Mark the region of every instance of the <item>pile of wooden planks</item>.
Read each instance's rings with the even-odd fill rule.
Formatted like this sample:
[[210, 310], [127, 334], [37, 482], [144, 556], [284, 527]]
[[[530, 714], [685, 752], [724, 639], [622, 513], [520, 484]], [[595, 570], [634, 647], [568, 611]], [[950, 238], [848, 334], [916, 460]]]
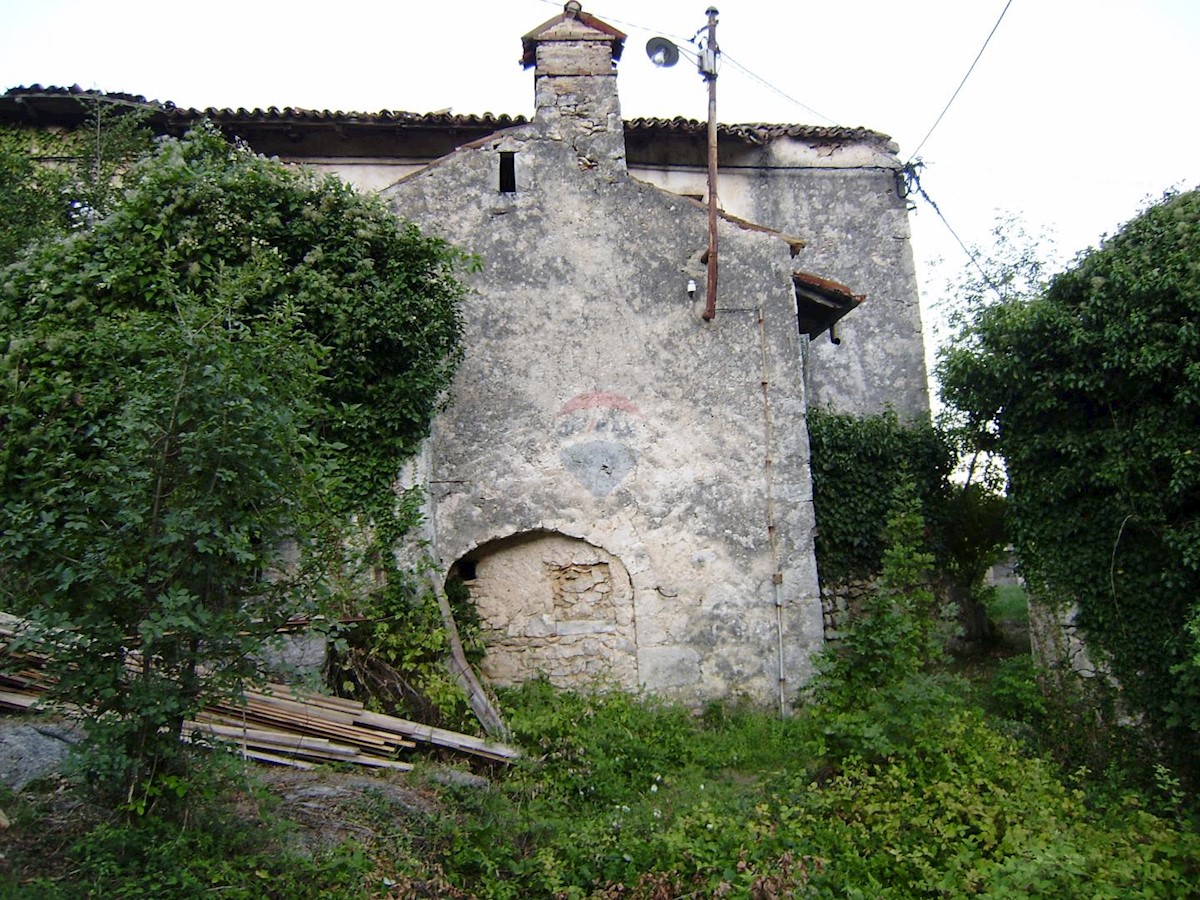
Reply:
[[[184, 726], [184, 739], [194, 742], [218, 742], [235, 746], [247, 758], [306, 769], [322, 763], [339, 762], [402, 771], [413, 767], [397, 755], [421, 745], [443, 748], [494, 761], [509, 762], [519, 757], [519, 751], [507, 745], [366, 710], [362, 703], [323, 695], [280, 684], [270, 684], [261, 689], [246, 691], [242, 702], [219, 703], [205, 708]], [[0, 673], [0, 709], [27, 710], [35, 707], [53, 682], [42, 668], [46, 658], [43, 653], [24, 651], [17, 658], [18, 665], [8, 665]], [[13, 661], [7, 646], [22, 623], [0, 613], [0, 657]], [[80, 718], [86, 718], [86, 711], [79, 711]]]

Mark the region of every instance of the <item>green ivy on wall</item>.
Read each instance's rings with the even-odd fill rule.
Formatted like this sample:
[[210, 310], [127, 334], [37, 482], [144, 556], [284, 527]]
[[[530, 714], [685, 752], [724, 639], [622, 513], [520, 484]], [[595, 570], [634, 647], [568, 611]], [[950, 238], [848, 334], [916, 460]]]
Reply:
[[[948, 479], [954, 465], [954, 453], [945, 439], [928, 423], [903, 424], [892, 411], [863, 417], [815, 409], [808, 414], [815, 515], [818, 527], [816, 550], [821, 580], [827, 585], [875, 576], [881, 569], [886, 543], [884, 532], [896, 490], [907, 479], [911, 479], [931, 538], [944, 533], [950, 489]], [[927, 541], [934, 552], [944, 557], [945, 541]]]

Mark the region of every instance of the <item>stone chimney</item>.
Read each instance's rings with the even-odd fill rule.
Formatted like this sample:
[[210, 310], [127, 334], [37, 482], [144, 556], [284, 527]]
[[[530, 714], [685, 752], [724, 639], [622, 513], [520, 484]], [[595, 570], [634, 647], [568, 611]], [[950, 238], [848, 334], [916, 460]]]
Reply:
[[535, 123], [543, 127], [549, 137], [569, 141], [579, 154], [582, 165], [625, 168], [624, 128], [620, 110], [616, 80], [616, 62], [620, 57], [626, 35], [583, 11], [578, 0], [568, 0], [562, 14], [546, 22], [522, 38], [524, 68], [535, 67]]

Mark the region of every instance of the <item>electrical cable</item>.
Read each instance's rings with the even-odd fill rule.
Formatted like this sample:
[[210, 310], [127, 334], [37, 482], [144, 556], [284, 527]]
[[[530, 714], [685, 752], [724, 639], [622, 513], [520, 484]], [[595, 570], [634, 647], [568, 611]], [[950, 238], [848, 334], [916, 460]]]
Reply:
[[[681, 35], [664, 29], [654, 29], [605, 14], [601, 11], [597, 12], [588, 9], [587, 13], [609, 24], [619, 25], [631, 30], [668, 37], [677, 42], [694, 43], [696, 37], [702, 29], [690, 38]], [[559, 0], [540, 0], [540, 2], [562, 9], [563, 3]]]
[[722, 58], [754, 81], [772, 91], [788, 101], [836, 127], [841, 127], [840, 123], [807, 105], [766, 80], [749, 69], [726, 52], [722, 51]]
[[[722, 50], [719, 57], [753, 81], [773, 92], [789, 102], [836, 127], [841, 127], [839, 122], [802, 102], [768, 81]], [[676, 42], [695, 45], [697, 39], [706, 29], [702, 28], [689, 38], [664, 29], [655, 29], [636, 23], [606, 15], [602, 12], [592, 13], [607, 22], [625, 27], [629, 30], [648, 34], [665, 36]], [[549, 5], [560, 6], [558, 0], [540, 0]]]
[[1008, 0], [971, 65], [952, 95], [939, 115], [924, 137], [910, 156], [908, 162], [912, 162], [916, 158], [923, 147], [940, 123], [968, 80], [1004, 18], [1013, 0]]
[[918, 169], [921, 165], [918, 160], [915, 164], [911, 162], [905, 164], [900, 173], [904, 179], [907, 192], [915, 191], [933, 210], [947, 230], [958, 244], [972, 265], [976, 268], [985, 284], [996, 294], [999, 299], [1003, 299], [1003, 295], [1000, 289], [992, 280], [980, 263], [977, 254], [970, 248], [966, 244], [950, 224], [938, 205], [929, 195], [921, 184], [918, 173]]

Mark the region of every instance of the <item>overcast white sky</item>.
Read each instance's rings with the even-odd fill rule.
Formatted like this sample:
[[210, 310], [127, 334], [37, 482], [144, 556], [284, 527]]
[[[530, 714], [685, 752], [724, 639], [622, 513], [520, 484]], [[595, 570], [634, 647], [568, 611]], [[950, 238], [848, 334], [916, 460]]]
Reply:
[[[532, 113], [532, 75], [519, 67], [520, 36], [561, 10], [558, 0], [347, 0], [314, 4], [292, 0], [206, 0], [205, 4], [139, 0], [0, 0], [0, 86], [76, 84], [198, 107], [300, 107], [371, 112], [382, 110]], [[1019, 212], [1033, 229], [1052, 228], [1064, 256], [1095, 244], [1165, 188], [1200, 186], [1200, 121], [1194, 96], [1200, 86], [1200, 0], [1014, 0], [962, 93], [919, 154], [927, 165], [922, 184], [965, 242], [985, 244], [997, 208]], [[865, 126], [894, 136], [906, 160], [917, 148], [979, 51], [1008, 0], [719, 0], [718, 41], [726, 57], [718, 83], [718, 117], [725, 122], [770, 121]], [[653, 33], [687, 39], [705, 24], [705, 0], [584, 0], [584, 8], [630, 34], [619, 72], [624, 115], [704, 118], [708, 99], [702, 79], [684, 62], [672, 70], [654, 69], [641, 48]], [[948, 275], [963, 268], [966, 259], [932, 210], [922, 203], [913, 218], [914, 248], [928, 304], [936, 300]], [[739, 71], [733, 60], [801, 105]], [[947, 260], [939, 272], [927, 264], [939, 255]]]

